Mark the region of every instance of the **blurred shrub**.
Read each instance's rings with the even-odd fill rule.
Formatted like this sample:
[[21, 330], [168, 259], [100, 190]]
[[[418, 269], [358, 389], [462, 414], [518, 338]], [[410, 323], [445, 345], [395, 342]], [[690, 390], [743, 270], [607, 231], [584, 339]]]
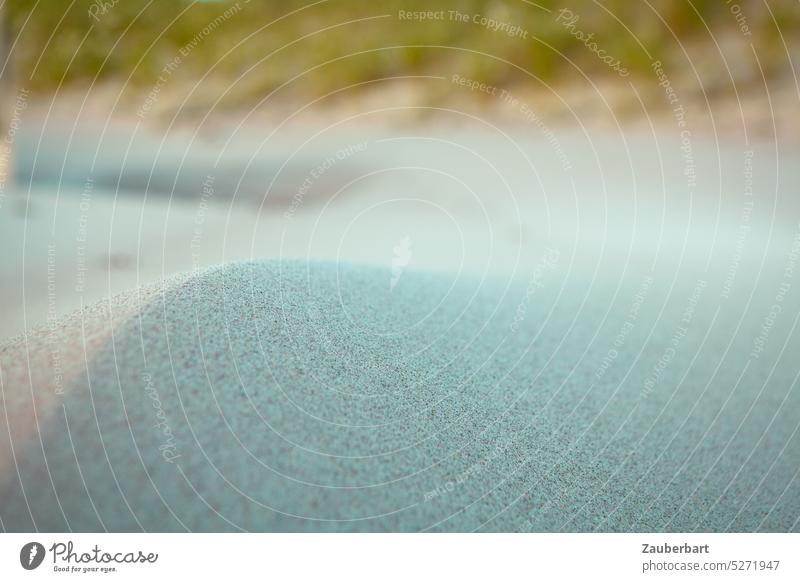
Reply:
[[[522, 70], [502, 63], [507, 61], [550, 83], [576, 73], [563, 57], [571, 59], [588, 73], [613, 74], [551, 15], [524, 0], [464, 0], [459, 2], [435, 0], [374, 1], [344, 0], [303, 1], [235, 0], [220, 2], [194, 2], [180, 0], [76, 0], [70, 4], [48, 0], [7, 0], [11, 33], [18, 38], [13, 51], [18, 75], [34, 87], [50, 91], [60, 86], [112, 79], [137, 85], [153, 85], [164, 65], [180, 54], [187, 53], [170, 77], [185, 80], [207, 75], [224, 82], [231, 103], [257, 99], [299, 74], [301, 78], [286, 91], [328, 92], [345, 85], [387, 76], [460, 72], [496, 85], [528, 78]], [[739, 37], [742, 43], [754, 42], [769, 73], [770, 55], [785, 54], [776, 20], [784, 36], [797, 32], [800, 12], [786, 1], [767, 10], [761, 2], [737, 0], [752, 31], [752, 37], [744, 38], [726, 0], [650, 0], [650, 4], [623, 0], [572, 0], [565, 3], [541, 0], [537, 4], [554, 11], [565, 6], [581, 17], [577, 27], [593, 34], [598, 45], [625, 63], [634, 75], [646, 72], [653, 57], [668, 63], [686, 62], [679, 43], [702, 42], [713, 48], [712, 34]], [[397, 11], [456, 10], [463, 13], [480, 14], [521, 26], [530, 33], [527, 39], [516, 38], [475, 24], [445, 20], [399, 21]], [[213, 32], [203, 35], [202, 30], [215, 22]]]

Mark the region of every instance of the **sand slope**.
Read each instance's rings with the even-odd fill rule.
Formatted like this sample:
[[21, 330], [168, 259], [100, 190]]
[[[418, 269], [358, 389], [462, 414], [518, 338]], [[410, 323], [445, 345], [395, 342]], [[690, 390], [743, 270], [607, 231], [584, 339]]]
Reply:
[[[4, 406], [0, 413], [0, 518], [5, 531], [157, 530], [456, 531], [798, 530], [800, 511], [797, 363], [798, 340], [789, 315], [774, 324], [759, 358], [748, 357], [771, 298], [755, 305], [749, 295], [733, 296], [719, 309], [719, 281], [712, 275], [674, 277], [633, 273], [606, 285], [555, 270], [533, 288], [529, 280], [489, 282], [406, 270], [393, 287], [391, 269], [322, 262], [259, 261], [225, 266], [122, 297], [64, 321], [55, 334], [45, 328], [4, 345], [0, 355]], [[53, 345], [62, 353], [59, 383], [54, 382]], [[780, 268], [759, 283], [774, 291]], [[800, 313], [796, 299], [788, 296], [783, 312]]]

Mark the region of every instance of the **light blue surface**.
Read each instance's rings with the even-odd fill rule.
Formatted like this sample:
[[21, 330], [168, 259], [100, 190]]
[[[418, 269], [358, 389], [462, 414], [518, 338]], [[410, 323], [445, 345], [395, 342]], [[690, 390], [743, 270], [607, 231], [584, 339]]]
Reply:
[[[70, 381], [61, 407], [42, 424], [42, 441], [19, 439], [15, 451], [26, 499], [13, 470], [3, 475], [0, 514], [5, 530], [137, 530], [472, 531], [687, 531], [797, 531], [800, 514], [800, 462], [798, 370], [797, 294], [785, 296], [782, 316], [771, 326], [762, 354], [749, 356], [784, 273], [780, 260], [767, 265], [755, 284], [719, 299], [725, 272], [628, 271], [619, 277], [583, 278], [561, 266], [532, 280], [490, 281], [406, 271], [391, 290], [391, 270], [347, 264], [261, 261], [210, 270], [175, 287], [116, 330], [106, 347], [91, 355], [88, 372]], [[14, 367], [14, 351], [7, 349], [1, 364]], [[740, 273], [753, 272], [757, 265], [744, 265]]]

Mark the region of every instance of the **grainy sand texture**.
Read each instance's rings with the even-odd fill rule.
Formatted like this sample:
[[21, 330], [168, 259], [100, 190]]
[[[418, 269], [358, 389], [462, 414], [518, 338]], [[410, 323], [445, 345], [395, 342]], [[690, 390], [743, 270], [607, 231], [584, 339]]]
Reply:
[[[800, 527], [800, 441], [796, 435], [800, 405], [797, 318], [779, 318], [763, 333], [764, 318], [785, 273], [779, 260], [762, 268], [755, 292], [734, 292], [720, 303], [725, 272], [630, 271], [613, 279], [573, 273], [563, 255], [520, 277], [490, 279], [330, 261], [265, 260], [228, 264], [132, 291], [5, 343], [0, 354], [3, 408], [0, 413], [0, 518], [6, 531], [212, 531], [245, 530], [272, 531], [797, 531]], [[784, 313], [800, 313], [796, 294], [781, 298]]]

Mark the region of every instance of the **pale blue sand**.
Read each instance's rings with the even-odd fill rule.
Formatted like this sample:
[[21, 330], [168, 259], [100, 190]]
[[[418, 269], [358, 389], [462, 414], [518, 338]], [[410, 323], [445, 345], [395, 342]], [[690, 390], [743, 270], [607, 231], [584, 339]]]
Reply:
[[[782, 261], [767, 265], [756, 282], [722, 296], [726, 273], [642, 268], [612, 277], [575, 276], [562, 256], [558, 268], [524, 269], [513, 283], [425, 273], [346, 264], [267, 261], [233, 264], [173, 282], [167, 290], [141, 297], [141, 308], [131, 295], [113, 302], [114, 325], [107, 324], [109, 309], [98, 308], [64, 323], [54, 336], [46, 329], [5, 345], [2, 355], [4, 405], [0, 420], [0, 517], [5, 531], [159, 530], [368, 531], [671, 531], [799, 531], [800, 510], [800, 403], [796, 291], [781, 297], [781, 316], [763, 327], [785, 275]], [[60, 381], [53, 380], [53, 352], [65, 360]], [[31, 394], [35, 394], [39, 433], [32, 428]], [[754, 273], [759, 265], [742, 265], [740, 273]]]

